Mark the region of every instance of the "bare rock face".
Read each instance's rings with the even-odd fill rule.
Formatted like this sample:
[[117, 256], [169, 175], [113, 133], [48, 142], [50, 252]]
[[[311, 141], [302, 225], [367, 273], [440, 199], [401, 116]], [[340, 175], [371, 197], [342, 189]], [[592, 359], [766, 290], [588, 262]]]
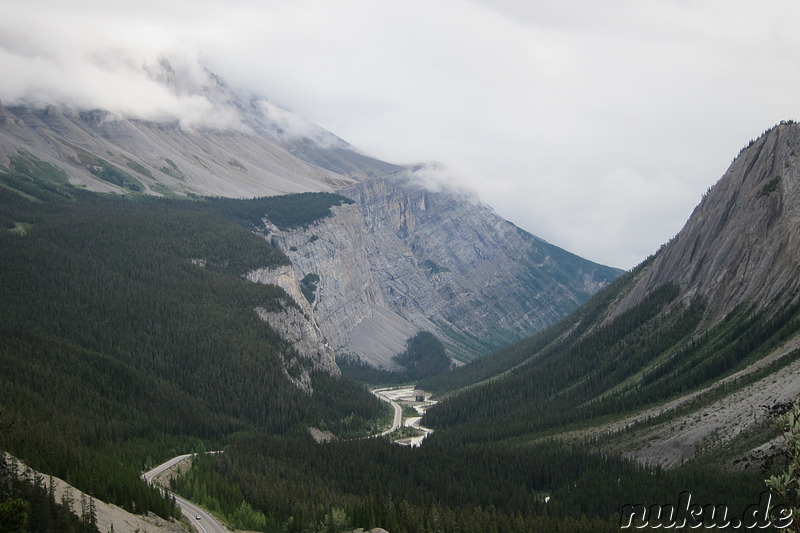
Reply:
[[[319, 326], [325, 338], [337, 351], [357, 354], [381, 366], [391, 366], [391, 357], [403, 350], [405, 340], [420, 329], [390, 309], [375, 278], [370, 260], [370, 253], [375, 254], [380, 250], [380, 244], [366, 231], [359, 206], [350, 204], [332, 207], [332, 216], [305, 228], [283, 231], [266, 221], [265, 231], [270, 241], [290, 257], [293, 265], [272, 271], [263, 272], [258, 276], [251, 274], [249, 278], [257, 281], [277, 284], [286, 290], [309, 314]], [[300, 283], [309, 276], [318, 276], [320, 280], [303, 294]]]
[[643, 270], [634, 287], [617, 308], [618, 313], [638, 303], [649, 291], [666, 282], [675, 281], [681, 286], [684, 299], [700, 296], [707, 298], [707, 320], [715, 323], [743, 301], [762, 309], [776, 303], [785, 304], [795, 301], [800, 283], [800, 179], [800, 124], [780, 124], [767, 132], [740, 153], [717, 184], [708, 191], [679, 234], [667, 244]]
[[336, 376], [341, 375], [335, 361], [335, 354], [322, 336], [320, 330], [312, 320], [296, 308], [290, 307], [280, 312], [269, 312], [262, 308], [256, 308], [257, 315], [266, 322], [286, 340], [293, 345], [297, 354], [283, 354], [284, 371], [287, 377], [299, 388], [309, 393], [313, 392], [310, 370], [319, 370]]
[[422, 330], [431, 331], [444, 341], [455, 358], [469, 360], [545, 328], [578, 305], [620, 272], [586, 261], [534, 237], [506, 221], [473, 198], [451, 191], [430, 191], [408, 174], [369, 180], [339, 192], [356, 203], [334, 207], [331, 216], [305, 228], [282, 231], [267, 222], [264, 230], [269, 240], [291, 258], [293, 274], [279, 284], [292, 294], [289, 284], [305, 285], [304, 299], [328, 342], [337, 352], [355, 354], [377, 366], [391, 367], [391, 358], [405, 349], [405, 340]]

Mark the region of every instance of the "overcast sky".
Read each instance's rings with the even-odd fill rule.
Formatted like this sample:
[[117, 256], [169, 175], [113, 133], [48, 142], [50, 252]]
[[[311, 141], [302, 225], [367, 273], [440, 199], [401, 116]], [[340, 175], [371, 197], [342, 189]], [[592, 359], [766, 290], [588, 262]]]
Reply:
[[441, 162], [451, 183], [474, 190], [501, 215], [542, 238], [592, 260], [624, 268], [632, 267], [678, 232], [705, 190], [719, 178], [742, 146], [782, 119], [800, 119], [800, 3], [793, 0], [657, 0], [473, 0], [330, 0], [326, 1], [204, 0], [71, 1], [9, 0], [0, 4], [0, 99], [3, 103], [52, 101], [154, 118], [176, 114], [190, 117], [209, 112], [205, 101], [162, 94], [136, 72], [162, 55], [189, 66], [205, 65], [238, 90], [259, 94], [332, 131], [364, 152], [395, 163]]

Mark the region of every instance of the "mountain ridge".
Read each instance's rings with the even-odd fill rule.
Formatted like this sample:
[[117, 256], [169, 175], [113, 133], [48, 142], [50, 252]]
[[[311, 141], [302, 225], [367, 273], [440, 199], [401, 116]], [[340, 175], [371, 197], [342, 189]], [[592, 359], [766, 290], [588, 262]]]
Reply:
[[[421, 330], [433, 331], [450, 346], [453, 358], [462, 361], [473, 359], [549, 325], [616, 276], [620, 271], [580, 259], [515, 227], [475, 199], [450, 188], [429, 183], [423, 166], [399, 166], [366, 156], [341, 139], [262, 98], [237, 94], [210, 71], [184, 72], [163, 60], [146, 65], [145, 74], [176, 101], [187, 117], [167, 113], [149, 119], [103, 110], [83, 110], [65, 105], [0, 107], [0, 184], [34, 198], [37, 185], [64, 197], [71, 194], [66, 184], [96, 192], [192, 199], [207, 197], [244, 198], [308, 192], [336, 192], [355, 200], [362, 208], [338, 207], [313, 228], [277, 229], [263, 213], [254, 217], [256, 229], [302, 267], [270, 273], [251, 272], [250, 279], [282, 284], [302, 306], [306, 304], [300, 286], [306, 276], [323, 276], [315, 290], [320, 301], [306, 309], [304, 352], [329, 353], [326, 344], [379, 366], [392, 367], [391, 358], [404, 350], [405, 341]], [[306, 257], [300, 248], [318, 248], [319, 260]], [[353, 257], [343, 258], [342, 249], [350, 249]], [[490, 268], [499, 265], [501, 274], [494, 276]], [[215, 113], [197, 117], [197, 109]], [[332, 257], [342, 258], [338, 265], [328, 261]]]
[[[785, 123], [770, 129], [740, 153], [722, 178], [705, 194], [681, 231], [659, 251], [650, 267], [620, 306], [621, 311], [634, 305], [652, 288], [668, 281], [675, 281], [685, 288], [684, 299], [699, 295], [709, 298], [710, 321], [714, 322], [732, 311], [739, 302], [747, 300], [758, 308], [768, 306], [783, 295], [796, 293], [800, 284], [800, 271], [795, 261], [789, 259], [798, 255], [798, 234], [796, 222], [800, 217], [797, 153], [800, 142], [800, 130], [792, 123]], [[746, 211], [749, 215], [746, 221], [730, 217], [735, 211]], [[788, 253], [776, 253], [784, 249]]]

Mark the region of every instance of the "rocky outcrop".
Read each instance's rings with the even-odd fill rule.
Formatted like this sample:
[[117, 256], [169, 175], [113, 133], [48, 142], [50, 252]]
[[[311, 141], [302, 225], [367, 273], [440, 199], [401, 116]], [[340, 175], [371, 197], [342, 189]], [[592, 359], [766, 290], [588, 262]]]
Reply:
[[[283, 232], [267, 221], [264, 230], [270, 241], [290, 257], [292, 265], [271, 271], [251, 273], [249, 280], [276, 284], [286, 290], [309, 314], [320, 327], [326, 340], [339, 352], [355, 353], [379, 365], [391, 366], [391, 356], [402, 351], [406, 339], [418, 331], [418, 327], [394, 313], [384, 299], [382, 291], [375, 278], [371, 262], [375, 260], [374, 254], [382, 247], [366, 229], [359, 206], [354, 203], [333, 207], [331, 216], [307, 227]], [[310, 297], [303, 294], [299, 283], [310, 274], [317, 275], [319, 279]], [[377, 342], [369, 343], [370, 338]]]
[[335, 354], [323, 337], [315, 322], [296, 308], [290, 307], [279, 312], [269, 312], [262, 308], [254, 309], [259, 317], [266, 322], [285, 340], [293, 345], [297, 354], [283, 354], [284, 371], [287, 377], [301, 389], [310, 393], [314, 392], [310, 372], [317, 370], [337, 376], [341, 374], [335, 362]]
[[[694, 333], [699, 338], [741, 306], [745, 306], [751, 316], [771, 316], [797, 304], [800, 292], [800, 124], [788, 122], [770, 129], [743, 149], [722, 177], [704, 196], [681, 231], [637, 270], [628, 290], [623, 291], [604, 321], [618, 316], [641, 301], [656, 288], [667, 282], [680, 286], [680, 295], [672, 306], [697, 298], [705, 302], [703, 320]], [[680, 408], [680, 413], [659, 424], [645, 424], [638, 432], [628, 431], [619, 449], [641, 462], [671, 467], [710, 449], [723, 455], [732, 441], [744, 435], [750, 435], [753, 457], [763, 452], [761, 442], [749, 432], [768, 423], [767, 407], [792, 403], [800, 393], [800, 364], [792, 358], [800, 346], [800, 336], [793, 321], [784, 325], [782, 342], [765, 351], [757, 342], [752, 344], [752, 354], [762, 351], [761, 358], [705, 387], [685, 393], [670, 401], [617, 423], [617, 427], [601, 426], [597, 434], [608, 433]], [[724, 345], [716, 349], [724, 352], [740, 342], [735, 337], [730, 346]], [[753, 379], [751, 383], [737, 389], [737, 380]], [[659, 317], [670, 312], [669, 306]], [[703, 403], [704, 394], [711, 399]]]
[[406, 340], [421, 330], [432, 331], [444, 341], [456, 359], [468, 360], [531, 334], [555, 322], [618, 274], [618, 270], [591, 263], [527, 234], [469, 196], [452, 191], [430, 191], [410, 173], [370, 180], [340, 191], [356, 203], [334, 207], [331, 216], [305, 228], [283, 231], [266, 221], [264, 231], [271, 242], [290, 257], [292, 274], [275, 272], [269, 277], [289, 292], [304, 279], [316, 280], [303, 296], [330, 345], [339, 353], [352, 353], [376, 365], [390, 367], [392, 356], [404, 351]]

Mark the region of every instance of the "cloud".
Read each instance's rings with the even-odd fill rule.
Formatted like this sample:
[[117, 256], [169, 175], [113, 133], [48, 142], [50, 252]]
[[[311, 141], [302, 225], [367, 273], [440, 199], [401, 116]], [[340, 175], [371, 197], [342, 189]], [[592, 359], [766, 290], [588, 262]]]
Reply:
[[0, 71], [14, 73], [0, 78], [0, 99], [58, 100], [84, 106], [102, 105], [124, 115], [181, 120], [187, 126], [236, 125], [235, 114], [226, 114], [226, 102], [173, 87], [167, 90], [136, 69], [165, 55], [197, 83], [205, 84], [203, 66], [210, 68], [238, 91], [268, 98], [267, 111], [285, 131], [302, 133], [309, 125], [275, 110], [285, 108], [329, 130], [369, 154], [397, 163], [440, 161], [459, 184], [473, 189], [502, 215], [531, 232], [590, 259], [631, 268], [679, 230], [704, 191], [721, 176], [731, 159], [748, 140], [782, 119], [798, 118], [800, 73], [796, 66], [800, 37], [793, 26], [800, 15], [800, 4], [790, 0], [762, 3], [740, 0], [614, 0], [600, 3], [587, 0], [410, 0], [396, 4], [371, 0], [299, 1], [218, 0], [120, 3], [87, 1], [30, 0], [5, 7], [0, 24]]
[[[53, 11], [43, 15], [44, 9], [28, 12], [18, 9], [0, 23], [0, 71], [11, 73], [0, 82], [0, 100], [7, 104], [48, 105], [62, 105], [85, 109], [101, 108], [123, 116], [158, 121], [175, 121], [185, 128], [207, 127], [246, 129], [234, 109], [221, 101], [214, 101], [212, 95], [204, 94], [215, 82], [189, 51], [166, 39], [150, 38], [161, 32], [145, 31], [138, 36], [145, 40], [133, 39], [132, 24], [121, 14], [110, 16], [92, 12], [59, 12], [58, 6], [52, 5]], [[81, 31], [71, 32], [73, 23], [87, 32], [88, 36]], [[35, 32], [21, 32], [18, 28], [37, 28]]]

